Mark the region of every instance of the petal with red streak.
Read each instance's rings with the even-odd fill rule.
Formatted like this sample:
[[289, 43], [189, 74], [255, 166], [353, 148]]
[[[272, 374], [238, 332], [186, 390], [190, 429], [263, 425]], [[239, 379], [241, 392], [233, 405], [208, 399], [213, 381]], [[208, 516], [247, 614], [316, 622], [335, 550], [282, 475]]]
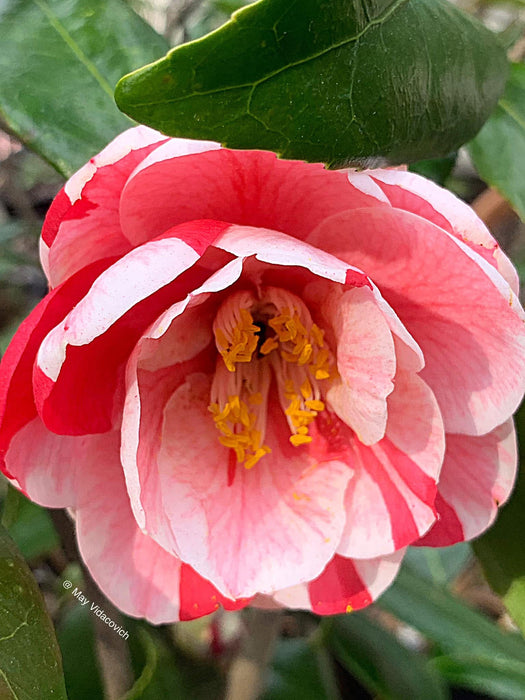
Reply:
[[266, 442], [273, 450], [250, 470], [237, 465], [233, 481], [229, 486], [228, 468], [231, 452], [219, 443], [218, 434], [208, 411], [211, 382], [204, 374], [193, 374], [175, 392], [165, 407], [163, 432], [157, 459], [156, 481], [150, 479], [142, 503], [146, 517], [146, 531], [167, 549], [174, 552], [230, 597], [250, 596], [258, 592], [266, 593], [318, 575], [335, 551], [344, 523], [343, 498], [352, 471], [345, 465], [336, 461], [317, 464], [304, 450], [290, 446], [286, 422], [275, 400], [271, 405]]
[[296, 586], [278, 592], [273, 597], [278, 603], [291, 608], [306, 609], [321, 615], [329, 615], [358, 610], [372, 603], [393, 581], [400, 567], [404, 551], [400, 551], [387, 557], [364, 560], [354, 560], [336, 555], [318, 578], [309, 583]]
[[461, 200], [448, 190], [421, 176], [407, 171], [388, 170], [370, 170], [369, 176], [393, 207], [412, 212], [432, 222], [461, 239], [499, 270], [516, 294], [519, 285], [517, 273], [512, 264], [484, 224], [471, 207]]
[[476, 537], [489, 527], [496, 517], [499, 507], [507, 500], [515, 480], [517, 468], [517, 452], [515, 431], [512, 418], [487, 435], [474, 437], [468, 436], [447, 434], [447, 448], [439, 485], [439, 499], [436, 503], [439, 517], [438, 521], [426, 536], [418, 543], [427, 546], [445, 546]]
[[396, 376], [394, 392], [388, 398], [388, 421], [385, 439], [373, 446], [368, 448], [355, 441], [353, 446], [355, 475], [346, 493], [347, 523], [337, 552], [347, 557], [370, 558], [388, 554], [414, 542], [430, 528], [436, 518], [434, 505], [445, 446], [443, 425], [438, 405], [431, 391], [417, 375], [400, 370]]
[[31, 381], [33, 366], [38, 349], [44, 337], [56, 324], [60, 322], [72, 307], [81, 299], [97, 276], [111, 261], [99, 261], [88, 266], [72, 277], [65, 283], [48, 294], [37, 306], [22, 324], [13, 338], [5, 353], [0, 366], [0, 465], [12, 438], [22, 427], [37, 416]]
[[87, 264], [99, 259], [127, 253], [132, 247], [121, 231], [119, 216], [119, 205], [121, 192], [129, 176], [139, 163], [167, 137], [144, 126], [137, 126], [119, 135], [102, 151], [71, 177], [54, 200], [47, 214], [42, 231], [41, 246], [42, 263], [52, 287], [56, 286]]
[[161, 239], [149, 242], [129, 253], [103, 272], [77, 306], [46, 336], [39, 349], [33, 381], [38, 412], [48, 428], [60, 434], [80, 434], [110, 431], [120, 406], [119, 387], [123, 387], [124, 365], [141, 334], [158, 315], [175, 301], [182, 298], [209, 276], [210, 270], [198, 267], [190, 269], [200, 258], [204, 246], [212, 242], [225, 225], [220, 222], [193, 222], [177, 228]]
[[509, 287], [495, 269], [459, 240], [436, 226], [411, 213], [393, 209], [364, 210], [338, 215], [323, 223], [308, 240], [369, 274], [424, 353], [426, 363], [421, 375], [433, 390], [441, 408], [447, 432], [482, 434], [491, 430], [503, 421], [516, 409], [525, 389], [525, 328], [522, 309]]
[[228, 609], [238, 609], [245, 606], [249, 601], [234, 601], [225, 599], [213, 586], [140, 531], [133, 517], [121, 472], [115, 462], [118, 458], [118, 433], [117, 442], [107, 456], [108, 462], [99, 461], [83, 474], [81, 496], [76, 509], [77, 531], [80, 551], [94, 579], [105, 594], [126, 614], [138, 617], [144, 617], [154, 624], [159, 624], [195, 618], [212, 612], [221, 604]]

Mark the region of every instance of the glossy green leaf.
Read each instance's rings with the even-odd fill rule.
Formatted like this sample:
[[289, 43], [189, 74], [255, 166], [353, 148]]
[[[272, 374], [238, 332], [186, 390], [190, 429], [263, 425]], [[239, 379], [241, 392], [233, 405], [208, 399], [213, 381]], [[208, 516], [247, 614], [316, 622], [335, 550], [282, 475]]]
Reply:
[[93, 631], [92, 614], [88, 607], [84, 607], [76, 602], [71, 605], [61, 620], [57, 628], [57, 636], [62, 654], [65, 680], [69, 700], [103, 700], [104, 695], [96, 658], [95, 640]]
[[427, 178], [432, 180], [441, 186], [443, 186], [451, 173], [456, 163], [457, 153], [455, 153], [444, 158], [440, 158], [424, 160], [413, 163], [409, 166], [409, 171], [417, 173]]
[[503, 90], [508, 67], [504, 51], [492, 33], [444, 0], [262, 0], [237, 12], [229, 23], [206, 37], [174, 49], [165, 58], [120, 80], [115, 93], [118, 106], [133, 118], [173, 136], [212, 139], [235, 148], [260, 148], [275, 151], [283, 157], [325, 162], [332, 167], [383, 160], [402, 162], [447, 155], [475, 134], [491, 112]]
[[0, 697], [9, 700], [33, 700], [40, 698], [59, 700], [67, 700], [64, 683], [60, 653], [52, 625], [45, 609], [41, 593], [29, 569], [4, 529], [0, 527]]
[[277, 645], [267, 675], [265, 688], [259, 700], [289, 700], [295, 697], [305, 700], [336, 700], [340, 697], [338, 691], [331, 662], [323, 649], [319, 649], [304, 639], [281, 639]]
[[469, 145], [469, 151], [480, 176], [490, 185], [494, 187], [509, 201], [521, 218], [525, 222], [525, 64], [512, 64], [511, 74], [506, 86], [505, 92], [491, 116], [475, 139]]
[[117, 109], [113, 100], [113, 88], [123, 74], [159, 57], [167, 50], [167, 44], [121, 0], [3, 0], [0, 5], [0, 117], [17, 136], [45, 158], [64, 175], [70, 174], [106, 145], [108, 141], [131, 124]]
[[489, 657], [474, 656], [466, 654], [460, 654], [453, 657], [440, 657], [434, 660], [434, 666], [451, 684], [466, 687], [479, 692], [486, 696], [511, 700], [523, 700], [525, 693], [525, 663], [514, 659], [510, 659], [496, 655]]
[[470, 608], [444, 589], [420, 578], [404, 566], [392, 587], [385, 592], [379, 600], [378, 605], [416, 629], [435, 643], [441, 652], [447, 654], [462, 654], [477, 655], [484, 658], [496, 655], [525, 662], [525, 641], [520, 635], [502, 632], [487, 618]]
[[32, 559], [49, 554], [59, 546], [60, 542], [48, 512], [44, 508], [33, 503], [19, 493], [20, 501], [17, 517], [8, 529], [10, 535], [15, 542], [23, 556], [27, 559]]
[[[503, 507], [494, 526], [473, 544], [474, 550], [481, 563], [488, 581], [492, 587], [502, 598], [511, 616], [525, 635], [525, 551], [523, 537], [525, 530], [525, 465], [523, 459], [515, 489], [507, 505]], [[520, 409], [516, 417], [516, 422], [521, 445], [525, 445], [525, 403]]]
[[432, 698], [432, 700], [443, 700], [449, 697], [448, 689], [440, 676], [422, 655], [408, 649], [390, 633], [371, 619], [367, 614], [355, 613], [350, 615], [338, 617], [324, 623], [325, 640], [330, 650], [342, 665], [376, 696], [390, 700], [405, 700], [409, 698]]

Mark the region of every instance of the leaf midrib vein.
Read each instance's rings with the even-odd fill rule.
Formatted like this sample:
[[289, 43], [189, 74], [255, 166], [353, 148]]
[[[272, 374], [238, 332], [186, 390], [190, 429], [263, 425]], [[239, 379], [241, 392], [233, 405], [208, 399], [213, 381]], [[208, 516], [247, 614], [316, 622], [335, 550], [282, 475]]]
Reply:
[[133, 107], [161, 105], [162, 104], [171, 104], [185, 100], [195, 96], [204, 96], [216, 94], [244, 88], [252, 88], [249, 98], [258, 86], [287, 70], [307, 63], [345, 46], [362, 38], [370, 28], [381, 24], [385, 21], [401, 6], [407, 3], [409, 0], [398, 0], [374, 20], [370, 22], [358, 33], [309, 56], [287, 64], [266, 75], [258, 80], [231, 86], [216, 88], [206, 91], [194, 91], [187, 95], [180, 97], [155, 101], [142, 102], [133, 103]]
[[499, 105], [509, 116], [512, 119], [525, 131], [525, 119], [519, 114], [515, 110], [512, 105], [504, 99], [499, 100]]
[[99, 71], [95, 64], [90, 60], [77, 43], [48, 5], [42, 0], [34, 0], [35, 3], [46, 17], [50, 24], [64, 41], [66, 45], [72, 52], [80, 62], [93, 77], [105, 93], [109, 95], [113, 101], [113, 89], [109, 83]]

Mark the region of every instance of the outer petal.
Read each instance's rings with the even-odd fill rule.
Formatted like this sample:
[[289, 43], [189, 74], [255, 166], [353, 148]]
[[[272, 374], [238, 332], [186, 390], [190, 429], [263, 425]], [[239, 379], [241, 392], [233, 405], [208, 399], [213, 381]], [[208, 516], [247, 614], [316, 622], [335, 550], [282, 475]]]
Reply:
[[337, 339], [337, 366], [340, 378], [328, 391], [327, 400], [338, 416], [355, 431], [360, 441], [369, 446], [384, 437], [387, 421], [387, 397], [394, 389], [393, 381], [396, 369], [396, 361], [393, 337], [385, 317], [376, 304], [373, 293], [368, 287], [347, 290], [337, 302], [334, 296], [328, 314]]
[[48, 212], [42, 232], [41, 247], [42, 263], [52, 287], [56, 286], [76, 271], [95, 260], [128, 252], [132, 246], [122, 234], [119, 221], [119, 204], [122, 188], [136, 165], [166, 137], [144, 126], [140, 126], [128, 130], [118, 136], [100, 153], [70, 178], [54, 200]]
[[5, 353], [0, 366], [0, 467], [4, 469], [3, 460], [11, 439], [21, 428], [37, 416], [32, 389], [31, 379], [35, 357], [42, 340], [52, 327], [61, 321], [68, 312], [82, 297], [98, 274], [108, 265], [108, 261], [98, 261], [80, 271], [65, 283], [48, 294], [21, 325]]
[[[150, 479], [143, 501], [147, 532], [166, 548], [174, 552], [231, 597], [246, 597], [258, 592], [272, 592], [289, 584], [310, 579], [317, 575], [334, 553], [344, 524], [343, 496], [352, 471], [338, 461], [319, 464], [288, 443], [286, 424], [278, 406], [272, 405], [265, 442], [272, 448], [272, 456], [261, 461], [251, 471], [237, 466], [233, 482], [228, 486], [228, 465], [231, 452], [219, 444], [217, 432], [207, 410], [211, 382], [204, 374], [193, 374], [176, 390], [165, 408], [163, 432], [157, 459], [158, 477]], [[154, 517], [160, 513], [164, 514], [163, 521]]]
[[44, 506], [66, 508], [75, 506], [78, 494], [82, 492], [84, 475], [99, 465], [108, 465], [107, 455], [112, 454], [110, 466], [119, 468], [118, 458], [119, 438], [118, 433], [109, 433], [76, 437], [60, 436], [48, 431], [39, 418], [35, 417], [29, 422], [13, 437], [5, 458], [7, 470], [13, 475], [17, 486], [32, 500]]
[[[81, 495], [77, 505], [77, 532], [81, 554], [95, 580], [105, 594], [126, 614], [146, 618], [154, 624], [159, 624], [198, 617], [210, 613], [222, 604], [229, 609], [244, 607], [248, 601], [229, 601], [222, 596], [207, 582], [141, 532], [133, 518], [123, 478], [119, 468], [114, 468], [118, 459], [118, 447], [119, 437], [117, 432], [112, 451], [108, 449], [107, 459], [95, 462], [83, 474]], [[71, 441], [80, 438], [58, 438]]]
[[103, 432], [111, 429], [116, 408], [116, 392], [122, 377], [124, 363], [143, 331], [161, 311], [177, 299], [182, 298], [210, 274], [205, 268], [188, 271], [200, 258], [202, 253], [226, 225], [219, 222], [192, 222], [175, 229], [169, 236], [146, 244], [130, 252], [101, 274], [81, 301], [62, 322], [47, 335], [39, 350], [34, 376], [35, 398], [40, 415], [50, 429], [60, 434], [79, 434]]
[[278, 603], [290, 608], [306, 609], [322, 615], [328, 615], [357, 610], [370, 604], [392, 583], [400, 567], [404, 551], [400, 551], [390, 556], [367, 560], [352, 560], [337, 555], [332, 559], [319, 577], [307, 584], [298, 585], [279, 592], [272, 597]]
[[439, 498], [437, 505], [439, 519], [432, 529], [418, 544], [429, 546], [445, 546], [476, 537], [489, 527], [495, 518], [499, 507], [506, 501], [512, 489], [517, 469], [517, 452], [515, 430], [511, 419], [487, 435], [476, 437], [447, 434], [447, 448], [439, 486]]
[[354, 446], [354, 460], [355, 476], [350, 485], [345, 499], [348, 520], [337, 552], [347, 557], [370, 558], [388, 554], [412, 543], [428, 530], [435, 520], [434, 502], [437, 491], [436, 485], [442, 464], [445, 445], [443, 426], [437, 403], [431, 391], [417, 375], [401, 371], [396, 377], [396, 388], [388, 399], [389, 419], [385, 439], [368, 449], [356, 442]]
[[351, 184], [345, 174], [327, 170], [320, 164], [310, 164], [280, 160], [269, 152], [217, 150], [217, 144], [202, 142], [193, 142], [195, 150], [209, 151], [183, 157], [172, 157], [183, 152], [179, 145], [179, 140], [174, 139], [158, 149], [144, 161], [131, 177], [124, 190], [121, 203], [121, 223], [127, 237], [135, 244], [141, 243], [184, 221], [207, 218], [224, 220], [232, 223], [272, 229], [302, 238], [325, 218], [339, 211], [369, 206], [379, 206], [375, 198], [362, 192]]
[[[387, 169], [369, 171], [370, 178], [377, 186], [381, 194], [380, 202], [386, 197], [392, 206], [412, 212], [432, 222], [461, 239], [498, 269], [516, 294], [519, 286], [518, 277], [515, 269], [485, 225], [470, 207], [446, 189], [419, 175], [405, 171]], [[350, 182], [354, 179], [350, 175]]]
[[[408, 212], [384, 208], [380, 210], [367, 209], [334, 216], [319, 227], [308, 240], [372, 274], [383, 295], [395, 310], [408, 330], [422, 348], [427, 363], [421, 374], [435, 393], [442, 411], [447, 432], [483, 434], [502, 422], [516, 409], [525, 389], [525, 328], [522, 309], [512, 292], [497, 272], [472, 250], [438, 227]], [[391, 242], [391, 246], [385, 245], [386, 235]]]

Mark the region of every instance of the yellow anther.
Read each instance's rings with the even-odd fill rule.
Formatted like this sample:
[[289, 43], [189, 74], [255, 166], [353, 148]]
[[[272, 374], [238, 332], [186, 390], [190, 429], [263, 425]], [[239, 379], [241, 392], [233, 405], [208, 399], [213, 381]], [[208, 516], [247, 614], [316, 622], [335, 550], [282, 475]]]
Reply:
[[324, 332], [315, 324], [313, 324], [310, 330], [311, 335], [315, 343], [322, 349], [324, 345]]
[[263, 355], [267, 355], [275, 349], [279, 347], [279, 344], [275, 338], [276, 337], [267, 338], [264, 342], [260, 348], [259, 352]]
[[305, 406], [310, 409], [317, 412], [321, 412], [321, 411], [325, 410], [325, 405], [323, 401], [319, 400], [308, 400], [306, 401], [305, 402]]
[[237, 362], [250, 362], [257, 347], [258, 339], [259, 327], [253, 323], [253, 318], [250, 312], [244, 308], [240, 308], [237, 324], [231, 331], [226, 332], [225, 328], [217, 327], [214, 330], [216, 342], [218, 348], [224, 360], [225, 365], [230, 372], [235, 372]]
[[308, 343], [303, 348], [297, 362], [299, 365], [303, 365], [307, 363], [310, 359], [312, 355], [313, 350], [312, 346]]
[[[265, 445], [261, 446], [262, 436], [260, 431], [254, 428], [257, 418], [255, 413], [251, 412], [247, 404], [237, 395], [228, 396], [228, 401], [221, 411], [217, 402], [210, 404], [209, 409], [214, 415], [214, 419], [216, 426], [220, 432], [219, 441], [223, 446], [234, 450], [238, 462], [243, 464], [248, 469], [254, 466], [263, 456], [271, 451], [269, 447]], [[256, 392], [249, 397], [248, 401], [255, 399], [254, 405], [262, 404], [263, 398], [261, 392]]]
[[249, 470], [263, 457], [271, 451], [266, 445], [256, 450], [255, 454], [248, 458], [245, 462], [245, 468]]
[[263, 401], [263, 397], [261, 393], [260, 392], [256, 392], [256, 393], [251, 394], [248, 399], [249, 403], [252, 405], [261, 405]]
[[313, 392], [311, 384], [307, 376], [300, 388], [300, 391], [302, 395], [305, 400], [310, 398], [313, 394]]
[[290, 436], [289, 440], [291, 444], [295, 447], [312, 442], [312, 437], [308, 435], [299, 434], [295, 434]]
[[320, 380], [327, 379], [330, 377], [330, 373], [325, 370], [320, 369], [315, 371], [315, 379]]

